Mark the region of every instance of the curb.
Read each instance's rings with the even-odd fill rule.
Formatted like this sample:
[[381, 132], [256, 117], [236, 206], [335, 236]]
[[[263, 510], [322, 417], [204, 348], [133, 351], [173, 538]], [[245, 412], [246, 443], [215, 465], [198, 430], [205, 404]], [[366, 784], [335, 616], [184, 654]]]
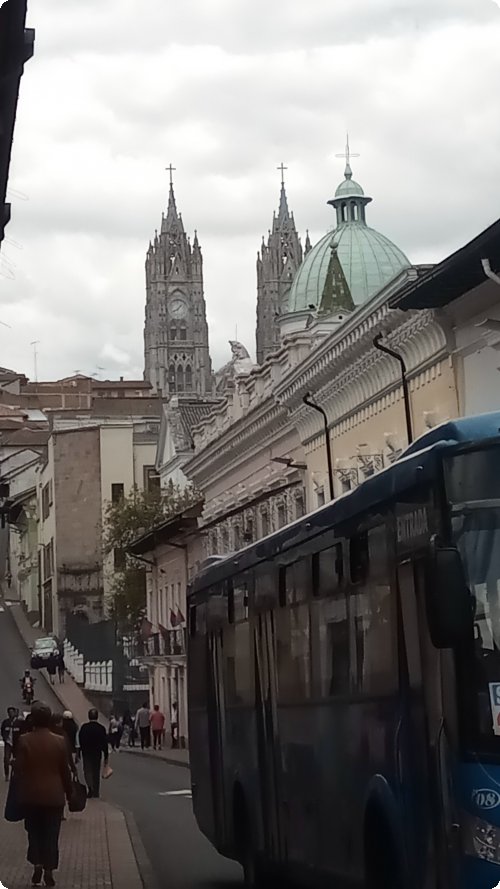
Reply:
[[184, 761], [164, 756], [160, 757], [155, 757], [151, 754], [145, 751], [138, 749], [135, 750], [124, 747], [120, 747], [121, 751], [130, 755], [158, 762], [163, 762], [169, 765], [176, 766], [190, 770], [190, 761]]
[[152, 864], [141, 837], [134, 815], [128, 810], [122, 809], [129, 835], [144, 889], [159, 889], [159, 885]]
[[140, 871], [134, 847], [124, 812], [116, 806], [105, 803], [105, 813], [108, 851], [112, 885], [118, 889], [144, 889], [144, 885]]

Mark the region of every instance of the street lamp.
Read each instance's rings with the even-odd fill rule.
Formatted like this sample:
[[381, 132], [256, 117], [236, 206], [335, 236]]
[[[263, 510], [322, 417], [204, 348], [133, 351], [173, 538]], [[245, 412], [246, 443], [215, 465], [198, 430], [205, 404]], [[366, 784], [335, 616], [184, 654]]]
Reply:
[[413, 436], [411, 412], [410, 397], [407, 376], [407, 371], [405, 361], [401, 354], [381, 343], [383, 334], [379, 333], [374, 337], [373, 342], [375, 348], [395, 359], [399, 362], [401, 370], [401, 375], [405, 410], [408, 444], [410, 445], [413, 441]]
[[323, 419], [324, 428], [326, 443], [327, 459], [330, 495], [330, 500], [334, 500], [333, 473], [333, 468], [330, 438], [328, 420], [325, 410], [319, 405], [315, 403], [312, 399], [311, 393], [307, 393], [302, 399], [305, 404], [320, 413]]

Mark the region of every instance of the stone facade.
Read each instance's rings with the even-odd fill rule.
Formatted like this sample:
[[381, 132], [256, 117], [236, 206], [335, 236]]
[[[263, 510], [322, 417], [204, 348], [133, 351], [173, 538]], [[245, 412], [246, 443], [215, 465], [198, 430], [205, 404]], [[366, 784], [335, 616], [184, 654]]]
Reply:
[[144, 335], [145, 361], [145, 379], [151, 382], [155, 391], [165, 396], [183, 393], [202, 395], [212, 394], [213, 382], [203, 284], [203, 263], [201, 251], [196, 232], [192, 246], [185, 232], [181, 216], [177, 211], [172, 183], [169, 194], [167, 215], [162, 217], [161, 229], [149, 246], [146, 259], [146, 309]]

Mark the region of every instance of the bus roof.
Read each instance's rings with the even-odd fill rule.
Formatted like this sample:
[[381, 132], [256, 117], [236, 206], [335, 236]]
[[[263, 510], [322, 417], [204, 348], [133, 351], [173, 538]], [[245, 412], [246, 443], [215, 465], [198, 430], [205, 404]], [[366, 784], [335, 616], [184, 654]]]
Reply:
[[258, 563], [272, 558], [304, 540], [318, 535], [363, 513], [377, 508], [379, 504], [392, 500], [405, 491], [413, 487], [433, 480], [441, 451], [500, 437], [500, 411], [446, 422], [426, 433], [414, 442], [394, 463], [367, 479], [357, 487], [296, 521], [239, 551], [218, 558], [209, 565], [205, 564], [191, 585], [191, 594], [235, 574], [235, 569], [243, 571]]

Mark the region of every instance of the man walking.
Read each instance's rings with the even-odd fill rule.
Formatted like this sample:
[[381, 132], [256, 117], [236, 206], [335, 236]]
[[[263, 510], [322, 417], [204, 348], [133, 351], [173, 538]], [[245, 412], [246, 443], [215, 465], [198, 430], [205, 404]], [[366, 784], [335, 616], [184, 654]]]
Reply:
[[171, 708], [171, 730], [172, 748], [178, 748], [178, 705], [176, 701], [173, 701]]
[[98, 709], [92, 708], [88, 714], [89, 721], [80, 728], [79, 737], [79, 747], [82, 756], [84, 775], [88, 790], [88, 798], [99, 798], [100, 792], [101, 764], [103, 759], [106, 766], [108, 762], [108, 742], [106, 728], [98, 722]]
[[151, 713], [150, 720], [153, 738], [153, 749], [161, 751], [165, 722], [165, 716], [160, 710], [159, 705], [155, 703], [153, 712]]
[[16, 737], [19, 733], [18, 714], [18, 710], [12, 706], [7, 709], [7, 718], [2, 721], [1, 728], [1, 737], [4, 744], [4, 770], [5, 780], [9, 782], [10, 768]]
[[149, 748], [151, 744], [150, 713], [149, 705], [146, 701], [137, 712], [136, 717], [136, 726], [140, 735], [141, 749]]

